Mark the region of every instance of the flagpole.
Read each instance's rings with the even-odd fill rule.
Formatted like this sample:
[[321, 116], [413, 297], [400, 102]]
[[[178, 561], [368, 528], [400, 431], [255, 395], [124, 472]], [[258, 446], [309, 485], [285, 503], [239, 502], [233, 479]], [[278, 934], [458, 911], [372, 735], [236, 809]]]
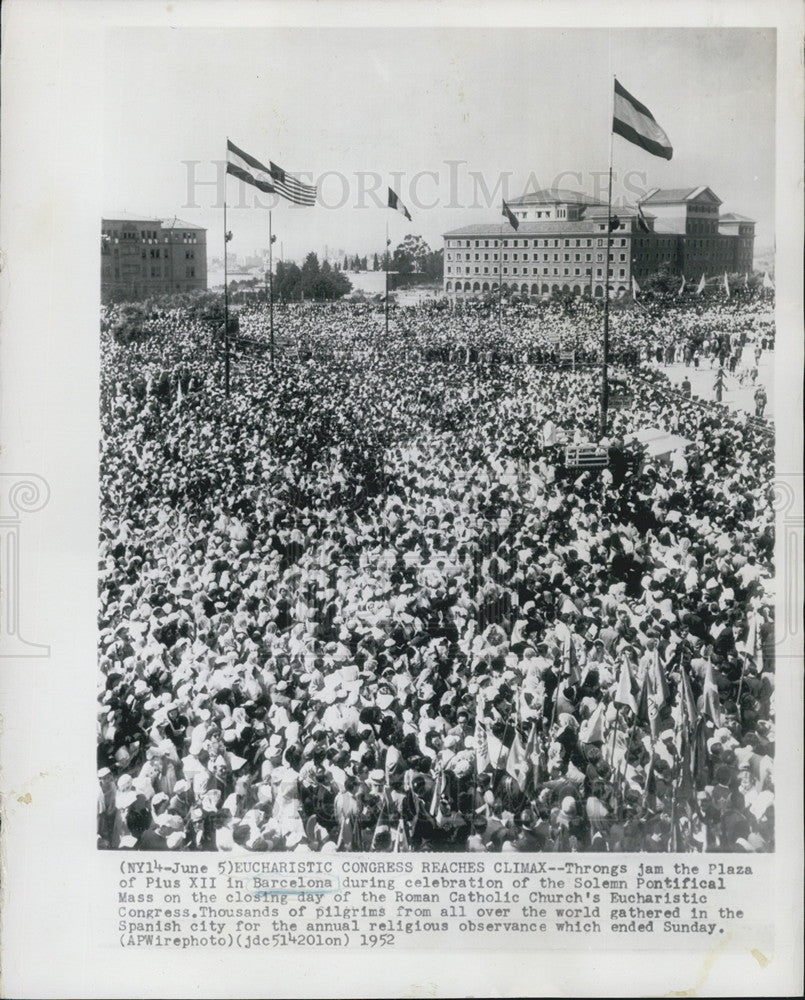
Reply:
[[273, 367], [275, 357], [274, 330], [273, 293], [273, 242], [272, 219], [272, 211], [270, 208], [269, 213], [269, 306], [270, 328], [270, 360]]
[[385, 329], [386, 345], [388, 344], [389, 322], [389, 286], [388, 282], [389, 276], [389, 256], [388, 249], [390, 244], [389, 235], [389, 226], [387, 220], [386, 225], [386, 248], [384, 257], [385, 265]]
[[[224, 181], [224, 288], [225, 310], [224, 341], [224, 369], [225, 395], [228, 399], [230, 392], [230, 366], [229, 343], [229, 317], [228, 296], [227, 231], [227, 211], [226, 188], [226, 181]], [[228, 145], [227, 147], [227, 161], [228, 159]]]
[[498, 310], [499, 332], [502, 331], [502, 262], [503, 236], [503, 226], [501, 223], [500, 230], [499, 250], [498, 259], [498, 283], [499, 287]]
[[609, 276], [611, 241], [612, 164], [613, 160], [614, 132], [613, 128], [614, 114], [614, 76], [611, 88], [611, 110], [609, 119], [610, 133], [608, 197], [604, 297], [604, 318], [602, 352], [600, 412], [600, 434], [602, 438], [606, 435], [608, 416], [608, 364], [609, 342]]

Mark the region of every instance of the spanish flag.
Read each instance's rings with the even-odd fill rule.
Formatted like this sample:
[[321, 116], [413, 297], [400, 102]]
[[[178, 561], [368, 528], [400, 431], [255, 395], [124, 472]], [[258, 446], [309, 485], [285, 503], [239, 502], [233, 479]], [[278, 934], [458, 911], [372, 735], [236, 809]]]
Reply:
[[669, 138], [656, 121], [648, 108], [635, 99], [616, 79], [614, 99], [613, 132], [619, 135], [656, 156], [671, 160], [673, 151]]

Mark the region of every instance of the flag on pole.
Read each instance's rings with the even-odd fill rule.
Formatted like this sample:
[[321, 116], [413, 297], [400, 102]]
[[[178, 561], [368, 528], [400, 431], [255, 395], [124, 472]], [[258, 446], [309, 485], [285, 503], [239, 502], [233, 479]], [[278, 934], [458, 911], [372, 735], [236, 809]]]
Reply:
[[505, 770], [518, 784], [521, 790], [525, 790], [528, 767], [528, 759], [517, 730], [515, 729], [514, 736], [507, 759]]
[[681, 677], [678, 692], [678, 701], [675, 714], [681, 736], [686, 737], [692, 736], [698, 722], [699, 716], [687, 671], [683, 666], [680, 670]]
[[720, 703], [717, 685], [715, 680], [713, 662], [708, 660], [706, 669], [703, 687], [702, 702], [702, 714], [708, 716], [712, 721], [716, 728], [721, 727], [721, 716]]
[[631, 280], [632, 284], [632, 295], [636, 298], [638, 294], [641, 290], [634, 276], [633, 275]]
[[502, 214], [507, 220], [513, 229], [518, 230], [519, 228], [519, 222], [504, 200], [502, 203]]
[[580, 670], [577, 653], [572, 634], [568, 628], [562, 646], [562, 663], [564, 676], [568, 679], [568, 683], [575, 684], [580, 680]]
[[488, 769], [490, 765], [490, 755], [486, 727], [483, 719], [484, 701], [479, 697], [476, 704], [475, 733], [476, 765], [477, 772], [480, 774]]
[[697, 294], [701, 294], [704, 290], [706, 286], [706, 278], [704, 272], [697, 287]]
[[267, 193], [274, 193], [275, 189], [272, 180], [270, 170], [257, 160], [246, 153], [229, 140], [227, 140], [227, 172]]
[[650, 228], [643, 212], [642, 206], [638, 203], [637, 208], [637, 225], [639, 230], [646, 233], [650, 232]]
[[773, 282], [768, 273], [769, 272], [764, 272], [764, 275], [762, 284], [765, 289], [773, 290], [774, 286]]
[[659, 649], [656, 646], [652, 652], [649, 668], [649, 672], [651, 679], [652, 691], [656, 695], [660, 709], [668, 702], [670, 695], [665, 670], [660, 659]]
[[613, 123], [612, 129], [614, 133], [639, 146], [651, 154], [668, 160], [672, 158], [673, 150], [668, 136], [658, 124], [649, 110], [626, 91], [616, 79], [614, 85], [615, 89]]
[[295, 204], [309, 206], [314, 206], [317, 194], [317, 186], [306, 184], [295, 177], [286, 173], [282, 168], [271, 162], [270, 166], [271, 176], [277, 192], [285, 198]]
[[267, 193], [277, 193], [296, 204], [305, 205], [314, 205], [318, 188], [314, 185], [308, 185], [289, 175], [272, 161], [269, 168], [227, 139], [227, 172]]
[[677, 294], [678, 296], [682, 296], [683, 293], [686, 286], [686, 282], [683, 274], [681, 284]]
[[723, 278], [723, 284], [726, 296], [729, 298], [730, 296], [730, 290], [727, 273], [725, 270]]
[[537, 790], [539, 783], [539, 761], [537, 741], [537, 731], [536, 722], [533, 722], [531, 730], [525, 748], [525, 753], [527, 764], [531, 767], [533, 787]]
[[400, 212], [411, 222], [412, 218], [408, 210], [394, 191], [390, 188], [388, 188], [388, 207]]
[[625, 656], [622, 656], [621, 660], [619, 677], [617, 689], [613, 700], [616, 705], [629, 707], [635, 716], [638, 712], [638, 707], [633, 694], [633, 686], [634, 682], [629, 663]]

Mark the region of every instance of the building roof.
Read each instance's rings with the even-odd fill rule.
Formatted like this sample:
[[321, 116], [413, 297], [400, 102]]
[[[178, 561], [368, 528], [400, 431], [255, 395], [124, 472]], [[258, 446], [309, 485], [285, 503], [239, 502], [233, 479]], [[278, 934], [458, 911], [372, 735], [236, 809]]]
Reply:
[[517, 230], [513, 229], [508, 223], [491, 223], [470, 225], [444, 233], [442, 238], [471, 237], [510, 237], [552, 235], [599, 235], [602, 231], [598, 228], [599, 224], [590, 220], [571, 221], [561, 219], [535, 222], [521, 222]]
[[174, 217], [171, 219], [161, 219], [162, 229], [182, 229], [203, 231], [206, 232], [206, 228], [178, 219], [178, 217]]
[[754, 224], [756, 220], [734, 213], [727, 213], [719, 216], [719, 223], [739, 222], [750, 223]]
[[587, 195], [570, 189], [556, 188], [550, 188], [528, 193], [510, 200], [506, 203], [511, 206], [519, 206], [537, 204], [555, 204], [559, 203], [566, 204], [599, 205], [603, 203]]
[[641, 200], [641, 204], [678, 204], [695, 200], [705, 193], [709, 194], [709, 200], [720, 205], [721, 201], [708, 186], [699, 186], [694, 188], [676, 189], [663, 189], [657, 188], [653, 189]]
[[126, 212], [116, 212], [118, 213], [105, 214], [102, 218], [102, 225], [111, 222], [135, 222], [161, 225], [161, 219], [145, 215], [139, 215]]

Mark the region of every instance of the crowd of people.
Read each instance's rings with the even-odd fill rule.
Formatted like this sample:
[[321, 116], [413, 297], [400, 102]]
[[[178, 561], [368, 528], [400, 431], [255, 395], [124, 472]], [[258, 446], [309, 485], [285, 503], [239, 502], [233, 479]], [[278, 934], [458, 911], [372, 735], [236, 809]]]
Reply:
[[[598, 430], [600, 307], [507, 305], [502, 311], [437, 302], [395, 311], [388, 332], [376, 307], [343, 303], [275, 308], [276, 356], [233, 353], [230, 395], [225, 395], [220, 340], [181, 309], [156, 309], [136, 342], [115, 343], [113, 306], [103, 316], [101, 383], [101, 514], [99, 571], [98, 844], [104, 848], [246, 851], [770, 851], [774, 846], [773, 436], [767, 425], [674, 392], [655, 364], [657, 347], [712, 352], [774, 345], [769, 303], [612, 312], [613, 354], [635, 366], [628, 407], [613, 408], [604, 440]], [[602, 444], [607, 467], [586, 470], [565, 464], [566, 444]], [[264, 305], [242, 312], [241, 333], [265, 343], [269, 325]], [[686, 443], [670, 454], [653, 454], [639, 433], [651, 427]], [[559, 363], [569, 345], [580, 364]]]

